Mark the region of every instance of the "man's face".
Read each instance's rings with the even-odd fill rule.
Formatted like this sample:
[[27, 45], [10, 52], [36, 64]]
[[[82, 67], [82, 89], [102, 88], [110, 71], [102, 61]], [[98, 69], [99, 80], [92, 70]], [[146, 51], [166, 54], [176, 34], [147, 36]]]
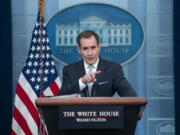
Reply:
[[83, 58], [87, 64], [91, 65], [95, 63], [99, 57], [100, 50], [100, 46], [98, 45], [94, 36], [89, 37], [91, 38], [82, 38], [80, 41], [81, 47], [80, 45], [79, 51]]

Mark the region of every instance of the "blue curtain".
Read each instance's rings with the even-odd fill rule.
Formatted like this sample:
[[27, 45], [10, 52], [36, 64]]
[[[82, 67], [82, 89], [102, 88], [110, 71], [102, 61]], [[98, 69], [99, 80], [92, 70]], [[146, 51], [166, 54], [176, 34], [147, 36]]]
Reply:
[[179, 99], [180, 93], [180, 87], [179, 83], [180, 67], [179, 61], [180, 55], [179, 51], [180, 49], [179, 43], [180, 43], [179, 33], [180, 27], [180, 18], [179, 20], [180, 16], [179, 11], [180, 11], [179, 6], [179, 2], [180, 1], [176, 0], [174, 2], [174, 70], [175, 86], [175, 115], [176, 121], [175, 119], [176, 123], [176, 135], [179, 135], [180, 133], [180, 108], [178, 104], [180, 103], [180, 97]]
[[1, 16], [0, 24], [1, 28], [0, 29], [0, 70], [0, 93], [1, 91], [0, 98], [0, 134], [4, 135], [8, 135], [10, 132], [12, 114], [12, 80], [11, 82], [12, 74], [12, 68], [11, 70], [12, 64], [11, 66], [12, 61], [12, 57], [11, 48], [12, 48], [11, 43], [12, 39], [11, 26], [11, 0], [0, 1], [0, 18]]

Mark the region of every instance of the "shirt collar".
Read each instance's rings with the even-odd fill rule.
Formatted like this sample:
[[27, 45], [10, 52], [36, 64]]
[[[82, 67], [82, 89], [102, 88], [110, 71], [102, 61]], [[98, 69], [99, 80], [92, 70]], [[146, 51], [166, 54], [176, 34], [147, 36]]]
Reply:
[[[99, 61], [99, 57], [97, 60], [92, 66], [97, 69], [97, 68]], [[87, 64], [84, 60], [84, 65], [85, 69], [88, 68], [89, 64]]]

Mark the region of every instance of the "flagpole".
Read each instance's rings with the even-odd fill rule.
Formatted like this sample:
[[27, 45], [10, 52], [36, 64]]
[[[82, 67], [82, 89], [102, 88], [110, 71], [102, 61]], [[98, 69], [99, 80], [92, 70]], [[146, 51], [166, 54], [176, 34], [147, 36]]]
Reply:
[[[45, 4], [44, 0], [39, 0], [39, 14], [40, 18], [41, 22], [40, 20], [41, 23], [39, 23], [40, 29], [39, 27], [40, 33], [39, 31], [40, 43], [40, 55], [44, 55], [43, 54], [42, 46], [43, 48], [43, 42], [42, 41], [44, 37], [43, 36], [43, 29], [44, 31], [43, 26], [45, 24], [42, 23], [45, 17], [44, 16], [44, 12]], [[41, 70], [43, 70], [45, 62], [44, 64], [44, 62], [43, 58], [40, 58], [40, 61], [42, 64], [40, 67]], [[42, 80], [41, 82], [40, 89], [44, 89], [44, 85], [43, 87], [44, 82]], [[44, 76], [44, 72], [42, 72], [40, 76], [41, 80], [45, 79], [43, 78]]]
[[39, 0], [39, 5], [40, 17], [44, 18], [44, 10], [45, 4], [44, 0]]

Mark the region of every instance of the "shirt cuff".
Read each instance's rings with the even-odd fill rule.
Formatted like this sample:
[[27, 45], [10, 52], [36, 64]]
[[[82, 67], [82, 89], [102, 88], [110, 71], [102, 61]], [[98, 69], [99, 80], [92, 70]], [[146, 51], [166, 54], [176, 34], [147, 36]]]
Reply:
[[81, 92], [86, 86], [87, 85], [80, 80], [82, 79], [79, 79], [79, 87]]

